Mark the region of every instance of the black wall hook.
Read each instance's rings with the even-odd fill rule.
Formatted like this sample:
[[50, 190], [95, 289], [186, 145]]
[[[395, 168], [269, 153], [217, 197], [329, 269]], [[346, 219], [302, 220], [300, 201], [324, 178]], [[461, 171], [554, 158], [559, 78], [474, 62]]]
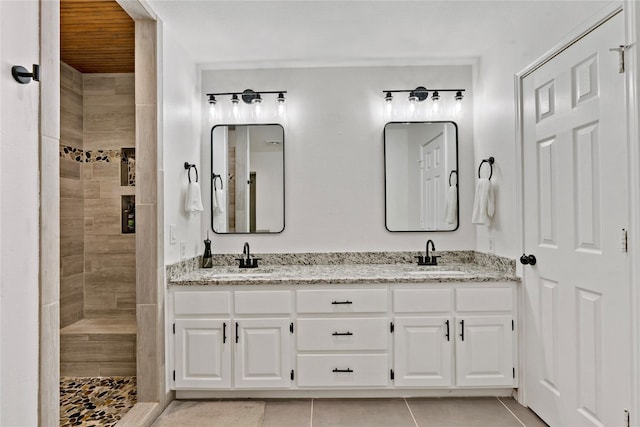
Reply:
[[32, 78], [35, 82], [40, 80], [40, 69], [39, 65], [33, 63], [33, 72], [29, 73], [27, 69], [21, 66], [12, 66], [12, 75], [17, 82], [21, 84], [25, 84], [29, 83]]
[[187, 162], [185, 162], [184, 165], [185, 170], [188, 170], [188, 175], [189, 183], [191, 183], [191, 180], [190, 173], [192, 167], [195, 171], [196, 177], [195, 181], [197, 184], [198, 180], [198, 173], [197, 168], [195, 164], [190, 164]]
[[495, 161], [494, 157], [490, 157], [487, 159], [483, 159], [480, 164], [478, 170], [478, 178], [481, 178], [481, 174], [480, 174], [482, 166], [484, 163], [488, 163], [490, 166], [490, 174], [488, 178], [490, 181], [493, 173], [493, 165]]
[[214, 190], [218, 190], [217, 189], [216, 183], [219, 178], [221, 189], [222, 190], [223, 188], [223, 183], [222, 176], [218, 174], [213, 173], [212, 176]]

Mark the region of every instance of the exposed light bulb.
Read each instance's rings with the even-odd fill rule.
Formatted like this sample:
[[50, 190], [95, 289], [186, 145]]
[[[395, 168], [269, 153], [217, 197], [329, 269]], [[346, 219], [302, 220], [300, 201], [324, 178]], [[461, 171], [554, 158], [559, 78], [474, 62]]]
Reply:
[[217, 107], [216, 109], [217, 102], [214, 95], [209, 95], [209, 101], [208, 99], [209, 105], [209, 113], [210, 119], [211, 121], [215, 121], [217, 116]]
[[253, 99], [252, 103], [254, 107], [254, 119], [257, 120], [261, 119], [262, 115], [262, 100], [261, 96], [258, 92]]
[[287, 118], [286, 117], [286, 100], [284, 94], [283, 92], [279, 93], [277, 98], [276, 101], [277, 114], [278, 118], [283, 119]]
[[384, 100], [384, 116], [385, 120], [390, 121], [393, 115], [393, 97], [391, 93], [392, 92], [387, 92], [385, 97]]
[[232, 107], [232, 119], [237, 120], [239, 116], [239, 101], [238, 96], [237, 94], [233, 94], [231, 99]]
[[439, 103], [440, 97], [438, 91], [434, 91], [432, 97], [431, 96], [432, 105], [432, 109], [434, 113], [438, 113], [440, 105], [439, 107], [440, 101]]
[[416, 111], [418, 98], [417, 98], [416, 94], [412, 91], [409, 96], [408, 101], [409, 99], [408, 114], [411, 119], [414, 115]]
[[457, 91], [455, 97], [454, 96], [455, 102], [455, 111], [457, 114], [461, 113], [462, 109], [462, 102], [463, 96], [461, 91]]

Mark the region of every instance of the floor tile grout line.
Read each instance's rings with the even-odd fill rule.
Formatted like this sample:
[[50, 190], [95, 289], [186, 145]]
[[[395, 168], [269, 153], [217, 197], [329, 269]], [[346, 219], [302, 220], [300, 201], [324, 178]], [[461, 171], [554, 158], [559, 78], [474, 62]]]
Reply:
[[516, 416], [514, 412], [512, 412], [504, 402], [498, 397], [495, 398], [507, 409], [507, 410], [523, 427], [527, 427], [526, 426], [519, 417]]
[[403, 398], [403, 399], [412, 418], [416, 427], [420, 427], [419, 426], [411, 409], [406, 398]]
[[310, 418], [310, 427], [313, 427], [313, 414], [314, 404], [314, 400], [312, 397], [311, 401]]

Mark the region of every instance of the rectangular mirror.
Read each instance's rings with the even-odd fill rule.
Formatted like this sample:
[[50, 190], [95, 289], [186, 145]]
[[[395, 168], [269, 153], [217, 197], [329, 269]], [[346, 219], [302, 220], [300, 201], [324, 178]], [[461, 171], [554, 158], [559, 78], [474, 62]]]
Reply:
[[211, 197], [212, 230], [216, 233], [281, 233], [284, 228], [284, 128], [278, 124], [258, 124], [254, 125], [216, 125], [211, 130], [211, 166], [212, 174]]
[[388, 231], [455, 231], [458, 227], [458, 202], [457, 172], [458, 168], [457, 149], [457, 125], [453, 122], [391, 122], [384, 127], [385, 197], [385, 225]]

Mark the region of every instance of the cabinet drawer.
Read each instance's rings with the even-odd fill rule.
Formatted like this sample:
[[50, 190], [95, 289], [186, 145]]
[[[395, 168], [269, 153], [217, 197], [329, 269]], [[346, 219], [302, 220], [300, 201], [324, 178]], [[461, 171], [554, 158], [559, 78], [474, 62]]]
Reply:
[[290, 291], [237, 291], [234, 293], [235, 299], [235, 310], [236, 314], [288, 314], [291, 312], [290, 295]]
[[448, 312], [452, 311], [452, 293], [451, 289], [397, 289], [393, 291], [393, 310], [397, 313], [403, 313], [416, 312], [425, 313]]
[[389, 375], [388, 356], [384, 354], [367, 354], [333, 355], [322, 354], [320, 355], [298, 355], [297, 359], [298, 369], [298, 387], [350, 387], [373, 386], [387, 386]]
[[512, 311], [513, 307], [513, 295], [512, 288], [508, 287], [495, 288], [488, 287], [484, 288], [468, 288], [456, 289], [456, 311]]
[[324, 350], [334, 351], [349, 350], [387, 350], [388, 326], [386, 318], [332, 318], [330, 319], [299, 319], [297, 323], [297, 349], [303, 351]]
[[174, 313], [177, 315], [204, 314], [226, 314], [230, 313], [230, 297], [229, 292], [187, 291], [179, 291], [174, 293]]
[[336, 289], [334, 290], [310, 290], [296, 291], [298, 313], [362, 313], [387, 312], [387, 289], [341, 290]]

